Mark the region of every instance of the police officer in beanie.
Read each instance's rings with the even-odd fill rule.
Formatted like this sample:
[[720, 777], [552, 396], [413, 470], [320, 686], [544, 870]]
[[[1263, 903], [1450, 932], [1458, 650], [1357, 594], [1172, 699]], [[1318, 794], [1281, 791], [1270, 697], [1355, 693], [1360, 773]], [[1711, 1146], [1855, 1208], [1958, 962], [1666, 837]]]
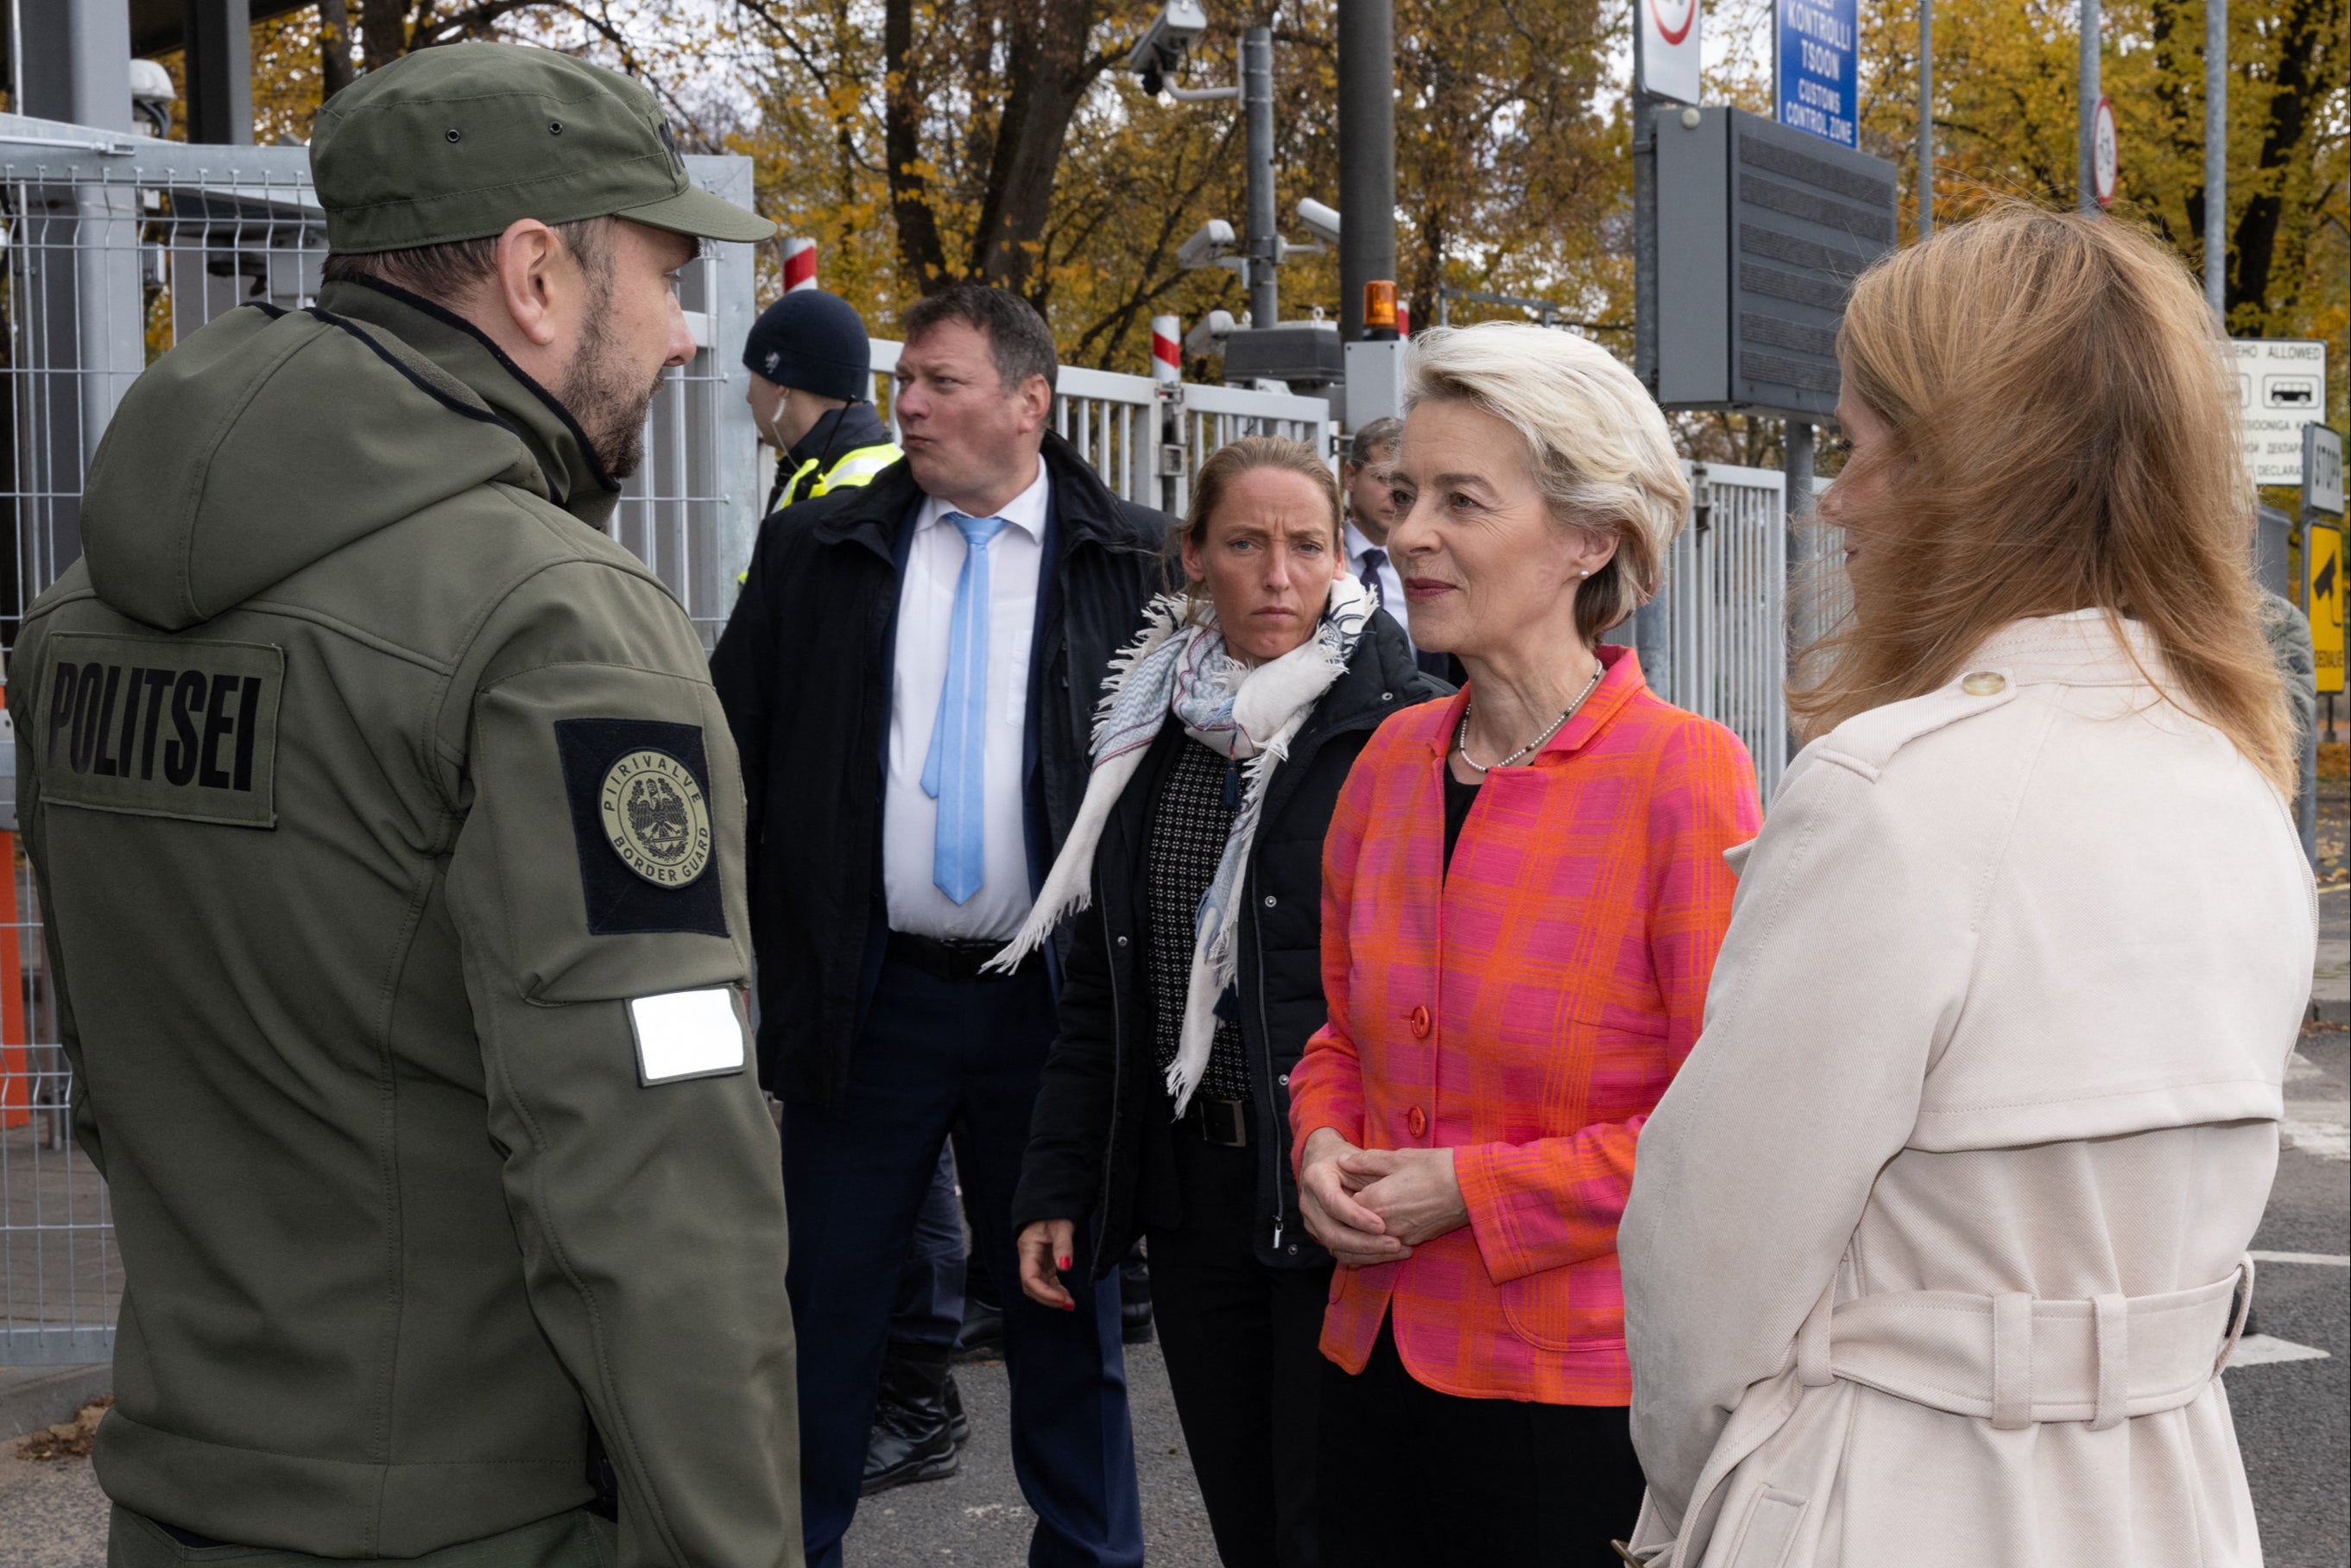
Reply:
[[752, 376], [746, 395], [763, 444], [778, 453], [778, 466], [762, 516], [838, 487], [861, 486], [903, 455], [871, 402], [871, 351], [867, 330], [853, 307], [832, 294], [812, 287], [789, 291], [761, 313], [747, 337], [743, 358]]
[[[808, 287], [789, 292], [761, 313], [747, 340], [743, 361], [752, 373], [747, 397], [764, 443], [782, 455], [766, 514], [844, 488], [861, 487], [903, 455], [870, 402], [871, 349], [863, 321], [845, 300]], [[964, 1320], [966, 1258], [953, 1163], [943, 1147], [915, 1221], [913, 1246], [901, 1275], [868, 1442], [861, 1495], [954, 1476], [971, 1429], [949, 1366]], [[778, 953], [771, 961], [790, 964], [794, 956]]]
[[[694, 351], [672, 286], [703, 239], [757, 241], [771, 225], [691, 186], [659, 109], [642, 86], [549, 50], [473, 43], [422, 51], [371, 72], [324, 106], [310, 152], [331, 250], [315, 308], [234, 309], [162, 358], [129, 392], [93, 461], [80, 518], [87, 552], [27, 613], [16, 662], [26, 839], [48, 921], [49, 980], [73, 1073], [77, 1135], [107, 1178], [125, 1267], [110, 1411], [95, 1445], [118, 1568], [227, 1553], [242, 1564], [332, 1559], [768, 1568], [799, 1563], [794, 1371], [777, 1135], [747, 1061], [743, 992], [749, 970], [737, 759], [693, 628], [662, 583], [605, 534], [658, 380]], [[591, 1474], [608, 1463], [617, 1521], [599, 1515]]]

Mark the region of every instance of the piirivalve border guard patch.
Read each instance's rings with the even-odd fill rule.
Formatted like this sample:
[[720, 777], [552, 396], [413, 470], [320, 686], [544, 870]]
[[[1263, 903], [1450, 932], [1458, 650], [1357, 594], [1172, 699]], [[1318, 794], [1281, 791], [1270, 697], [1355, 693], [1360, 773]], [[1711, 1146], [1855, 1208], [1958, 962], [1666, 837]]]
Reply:
[[702, 729], [698, 726], [644, 720], [585, 718], [559, 720], [554, 725], [580, 862], [588, 927], [595, 935], [681, 931], [727, 936], [722, 887], [713, 866], [716, 848], [708, 769]]
[[702, 788], [684, 763], [662, 750], [642, 749], [627, 753], [607, 769], [599, 789], [600, 816], [609, 843], [632, 872], [656, 887], [675, 888], [693, 883], [707, 868], [713, 848], [709, 808]]

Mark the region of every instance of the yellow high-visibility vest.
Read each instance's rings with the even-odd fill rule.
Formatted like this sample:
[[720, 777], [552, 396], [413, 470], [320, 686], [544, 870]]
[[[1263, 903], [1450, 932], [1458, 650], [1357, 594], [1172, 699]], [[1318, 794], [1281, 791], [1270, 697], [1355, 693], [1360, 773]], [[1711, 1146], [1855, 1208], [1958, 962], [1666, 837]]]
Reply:
[[[819, 465], [819, 459], [807, 459], [795, 470], [779, 492], [773, 511], [794, 505], [799, 499], [820, 497], [837, 488], [865, 486], [880, 472], [903, 457], [903, 452], [894, 444], [884, 443], [856, 448], [843, 455], [823, 474], [810, 480]], [[738, 589], [747, 584], [747, 566], [737, 577]], [[800, 492], [803, 483], [810, 484], [805, 495]]]
[[[862, 486], [883, 469], [899, 460], [904, 455], [894, 444], [884, 443], [854, 449], [843, 455], [821, 476], [815, 475], [820, 460], [808, 458], [793, 474], [778, 497], [778, 508], [793, 505], [799, 499], [819, 497], [836, 488]], [[803, 495], [801, 487], [805, 482], [809, 486]]]

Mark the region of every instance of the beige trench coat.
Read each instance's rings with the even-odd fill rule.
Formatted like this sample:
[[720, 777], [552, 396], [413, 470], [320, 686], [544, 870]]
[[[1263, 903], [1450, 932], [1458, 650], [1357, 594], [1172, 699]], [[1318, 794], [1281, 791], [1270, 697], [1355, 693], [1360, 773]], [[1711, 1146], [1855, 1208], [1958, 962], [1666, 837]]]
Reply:
[[2139, 628], [2089, 612], [2016, 622], [1987, 641], [1952, 686], [1854, 717], [1798, 758], [1745, 864], [1698, 1044], [1644, 1132], [1620, 1241], [1634, 1379], [1633, 1431], [1651, 1488], [1635, 1555], [1676, 1568], [2255, 1564], [2261, 1550], [2218, 1364], [2231, 1340], [2236, 1279], [2275, 1171], [2283, 1073], [2307, 993], [2315, 938], [2314, 886], [2280, 796], [2218, 732], [2158, 696], [2162, 660]]

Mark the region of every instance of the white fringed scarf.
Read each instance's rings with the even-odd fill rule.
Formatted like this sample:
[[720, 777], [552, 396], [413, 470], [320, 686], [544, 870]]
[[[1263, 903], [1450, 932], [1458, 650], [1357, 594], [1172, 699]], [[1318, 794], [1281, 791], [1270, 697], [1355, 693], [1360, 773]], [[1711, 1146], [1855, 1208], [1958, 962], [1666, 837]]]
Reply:
[[1061, 920], [1090, 904], [1093, 859], [1112, 810], [1171, 713], [1184, 723], [1187, 735], [1246, 766], [1246, 788], [1211, 885], [1201, 901], [1177, 1057], [1167, 1074], [1167, 1088], [1180, 1116], [1207, 1069], [1216, 1024], [1215, 1005], [1235, 978], [1238, 894], [1271, 774], [1313, 707], [1345, 669], [1374, 606], [1370, 595], [1355, 579], [1334, 578], [1324, 614], [1312, 635], [1292, 652], [1254, 668], [1229, 655], [1211, 608], [1193, 609], [1182, 595], [1161, 595], [1149, 606], [1142, 632], [1111, 662], [1094, 727], [1092, 775], [1077, 817], [1021, 930], [987, 966], [1006, 973], [1040, 945]]

